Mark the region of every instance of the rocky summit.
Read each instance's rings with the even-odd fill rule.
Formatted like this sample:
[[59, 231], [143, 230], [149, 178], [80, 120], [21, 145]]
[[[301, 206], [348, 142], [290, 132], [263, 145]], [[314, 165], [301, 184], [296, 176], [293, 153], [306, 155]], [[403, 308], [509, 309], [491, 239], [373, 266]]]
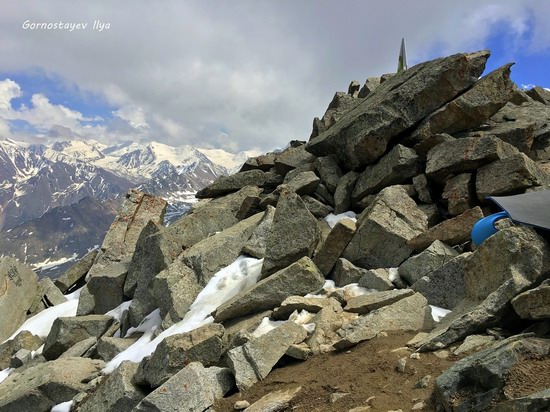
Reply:
[[550, 93], [542, 88], [520, 91], [510, 79], [511, 63], [483, 76], [489, 50], [438, 58], [401, 72], [350, 84], [349, 91], [336, 93], [323, 116], [314, 119], [310, 141], [293, 141], [283, 150], [248, 159], [237, 173], [222, 177], [196, 194], [199, 199], [185, 216], [164, 227], [165, 200], [137, 190], [129, 191], [99, 250], [90, 253], [53, 282], [41, 279], [22, 263], [6, 257], [0, 260], [0, 412], [57, 411], [342, 411], [550, 411], [550, 232], [503, 220], [497, 232], [477, 247], [469, 237], [475, 221], [496, 211], [486, 197], [550, 190]]

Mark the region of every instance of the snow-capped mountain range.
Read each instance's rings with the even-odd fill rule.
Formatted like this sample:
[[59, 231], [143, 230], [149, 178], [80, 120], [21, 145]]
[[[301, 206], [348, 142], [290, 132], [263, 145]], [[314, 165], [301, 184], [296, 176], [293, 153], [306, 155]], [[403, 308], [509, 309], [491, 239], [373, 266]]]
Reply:
[[[234, 154], [218, 149], [201, 149], [186, 145], [175, 147], [155, 142], [144, 144], [130, 142], [109, 146], [97, 142], [72, 140], [45, 144], [30, 144], [4, 139], [0, 141], [0, 237], [4, 233], [4, 238], [10, 238], [10, 243], [1, 245], [0, 255], [14, 255], [23, 260], [21, 254], [28, 242], [23, 240], [32, 231], [35, 236], [43, 236], [45, 248], [49, 235], [36, 233], [43, 227], [53, 232], [64, 225], [56, 224], [54, 209], [79, 204], [79, 210], [85, 210], [88, 204], [94, 206], [94, 213], [98, 213], [98, 203], [117, 199], [133, 186], [149, 193], [163, 197], [171, 204], [168, 214], [175, 217], [194, 200], [194, 193], [220, 176], [230, 173], [239, 167], [248, 157], [259, 154], [253, 151]], [[32, 260], [40, 259], [39, 247], [34, 240], [35, 258], [26, 261], [32, 264]], [[79, 250], [84, 250], [91, 245], [79, 245]], [[37, 220], [49, 223], [42, 226]], [[47, 250], [57, 246], [48, 244]], [[72, 217], [74, 225], [80, 224]], [[59, 256], [68, 254], [68, 249]]]

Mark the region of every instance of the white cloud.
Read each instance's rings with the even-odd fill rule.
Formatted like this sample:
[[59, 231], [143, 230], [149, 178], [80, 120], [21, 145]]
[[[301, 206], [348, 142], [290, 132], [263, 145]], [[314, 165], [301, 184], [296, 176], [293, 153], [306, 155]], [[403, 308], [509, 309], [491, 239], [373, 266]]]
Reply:
[[[49, 1], [34, 2], [32, 9], [16, 1], [0, 14], [0, 71], [16, 71], [38, 66], [90, 91], [103, 95], [114, 109], [117, 119], [103, 128], [77, 129], [81, 120], [59, 112], [62, 107], [43, 109], [58, 123], [75, 128], [76, 133], [104, 134], [103, 140], [131, 137], [160, 140], [165, 143], [246, 148], [257, 147], [266, 150], [283, 145], [291, 139], [308, 139], [312, 117], [322, 115], [335, 90], [345, 90], [353, 78], [363, 82], [366, 78], [396, 70], [400, 38], [406, 36], [410, 65], [440, 55], [480, 49], [497, 28], [507, 34], [512, 60], [515, 50], [532, 51], [548, 50], [550, 42], [550, 3], [533, 0], [464, 0], [457, 2], [434, 0], [389, 0], [385, 2], [314, 0], [263, 2], [210, 0], [206, 2], [164, 1], [161, 8], [144, 1], [77, 3], [67, 0], [59, 0], [53, 8]], [[63, 20], [71, 22], [99, 20], [112, 24], [108, 31], [52, 32], [26, 31], [19, 26], [28, 19], [34, 22]]]
[[149, 126], [145, 118], [145, 113], [141, 107], [136, 107], [129, 105], [127, 105], [113, 112], [113, 116], [114, 115], [126, 121], [132, 128], [137, 129], [145, 129], [149, 127]]
[[0, 81], [0, 113], [11, 110], [11, 100], [21, 96], [21, 89], [17, 83], [9, 79], [4, 79], [6, 80]]

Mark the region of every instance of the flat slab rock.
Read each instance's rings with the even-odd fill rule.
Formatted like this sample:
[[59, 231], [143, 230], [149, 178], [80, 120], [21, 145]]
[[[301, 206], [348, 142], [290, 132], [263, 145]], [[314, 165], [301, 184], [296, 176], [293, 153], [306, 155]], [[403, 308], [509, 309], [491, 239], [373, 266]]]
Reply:
[[77, 394], [90, 388], [89, 381], [99, 375], [100, 371], [105, 365], [104, 361], [81, 358], [66, 358], [39, 364], [20, 373], [12, 373], [0, 386], [0, 412], [30, 411], [37, 412], [49, 412], [54, 405], [71, 400]]
[[146, 397], [137, 405], [134, 411], [139, 412], [169, 412], [192, 411], [204, 411], [211, 407], [217, 399], [221, 398], [230, 390], [234, 387], [234, 379], [230, 371], [226, 368], [214, 367], [206, 368], [199, 362], [191, 363]]

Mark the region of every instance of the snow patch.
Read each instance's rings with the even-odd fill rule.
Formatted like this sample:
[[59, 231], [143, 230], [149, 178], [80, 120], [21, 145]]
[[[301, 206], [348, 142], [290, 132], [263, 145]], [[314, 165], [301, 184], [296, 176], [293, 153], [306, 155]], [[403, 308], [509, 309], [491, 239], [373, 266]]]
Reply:
[[42, 311], [36, 315], [26, 320], [16, 332], [5, 341], [11, 340], [19, 333], [24, 330], [28, 331], [35, 335], [40, 336], [43, 340], [47, 337], [55, 320], [59, 317], [65, 317], [76, 316], [81, 288], [71, 294], [65, 296], [68, 300], [66, 302], [53, 306]]
[[285, 322], [286, 321], [273, 321], [268, 318], [270, 317], [264, 317], [261, 322], [259, 326], [252, 332], [252, 336], [257, 337], [259, 337], [269, 332], [274, 329], [278, 326]]
[[67, 258], [62, 258], [54, 261], [50, 261], [50, 257], [43, 261], [34, 264], [30, 267], [34, 270], [43, 270], [52, 268], [63, 264], [69, 262], [74, 261], [78, 258], [78, 254], [74, 253], [71, 257]]
[[253, 286], [260, 278], [263, 260], [248, 258], [241, 256], [233, 263], [217, 272], [197, 297], [182, 321], [177, 323], [159, 334], [156, 338], [152, 339], [154, 332], [160, 323], [160, 317], [153, 312], [143, 326], [138, 326], [137, 330], [144, 330], [145, 334], [134, 344], [111, 360], [102, 371], [107, 374], [113, 372], [123, 361], [128, 360], [138, 364], [144, 357], [153, 353], [159, 343], [166, 337], [190, 331], [199, 327], [213, 322], [213, 318], [209, 315], [220, 306], [243, 290]]
[[337, 215], [335, 215], [331, 213], [325, 217], [325, 220], [329, 225], [332, 228], [340, 221], [344, 219], [350, 219], [355, 222], [357, 221], [356, 217], [356, 213], [355, 213], [351, 211], [348, 211]]
[[51, 410], [51, 412], [70, 412], [74, 402], [73, 400], [69, 400], [71, 401], [64, 402], [53, 406]]
[[435, 322], [438, 322], [449, 313], [452, 311], [442, 308], [431, 305], [429, 305], [431, 309], [431, 313], [433, 318]]
[[105, 314], [105, 315], [110, 316], [111, 316], [116, 320], [120, 322], [121, 321], [123, 312], [128, 309], [132, 301], [131, 300], [122, 303], [118, 306]]
[[0, 371], [0, 383], [4, 381], [9, 375], [13, 370], [13, 368], [7, 368], [5, 369]]

